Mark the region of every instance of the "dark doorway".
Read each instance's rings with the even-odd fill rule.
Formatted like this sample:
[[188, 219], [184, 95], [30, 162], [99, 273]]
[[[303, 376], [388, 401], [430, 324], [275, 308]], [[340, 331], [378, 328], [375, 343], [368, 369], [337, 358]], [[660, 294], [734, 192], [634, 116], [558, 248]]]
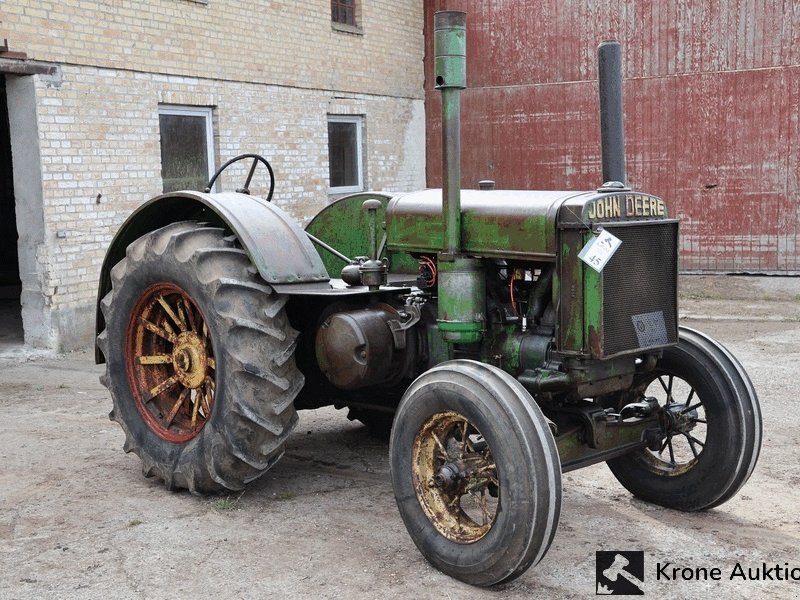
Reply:
[[23, 340], [23, 331], [21, 315], [20, 298], [21, 286], [17, 245], [18, 237], [16, 221], [10, 134], [10, 125], [6, 89], [6, 76], [0, 73], [0, 350], [3, 346], [21, 344]]

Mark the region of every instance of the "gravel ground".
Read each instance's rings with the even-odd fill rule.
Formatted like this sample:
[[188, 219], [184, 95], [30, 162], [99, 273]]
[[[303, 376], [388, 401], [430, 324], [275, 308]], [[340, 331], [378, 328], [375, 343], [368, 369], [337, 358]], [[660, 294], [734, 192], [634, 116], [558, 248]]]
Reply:
[[[391, 492], [387, 444], [331, 408], [301, 413], [300, 425], [288, 441], [286, 455], [271, 472], [235, 496], [201, 497], [165, 491], [158, 481], [142, 478], [138, 458], [122, 453], [123, 431], [106, 417], [111, 403], [89, 352], [56, 356], [7, 346], [0, 349], [0, 598], [263, 598], [273, 595], [284, 598], [574, 598], [595, 596], [595, 550], [640, 550], [645, 552], [645, 595], [667, 598], [798, 598], [800, 581], [776, 580], [782, 573], [767, 571], [772, 580], [750, 581], [728, 577], [738, 563], [746, 571], [776, 566], [793, 570], [800, 579], [800, 467], [797, 461], [799, 414], [795, 404], [800, 358], [800, 278], [683, 277], [681, 297], [682, 322], [721, 339], [746, 367], [760, 395], [765, 422], [761, 459], [749, 483], [727, 504], [702, 514], [686, 514], [655, 507], [632, 498], [601, 464], [564, 475], [562, 519], [553, 545], [543, 561], [511, 584], [490, 590], [475, 589], [439, 573], [421, 557], [403, 527]], [[670, 566], [720, 568], [721, 581], [656, 581], [657, 566], [669, 562]]]

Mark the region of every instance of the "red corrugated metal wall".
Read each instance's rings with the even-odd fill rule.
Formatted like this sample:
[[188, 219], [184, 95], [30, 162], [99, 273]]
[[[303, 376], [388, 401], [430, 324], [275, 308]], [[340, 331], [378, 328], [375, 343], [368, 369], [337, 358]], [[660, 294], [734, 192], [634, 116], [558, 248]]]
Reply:
[[468, 88], [462, 98], [462, 174], [464, 187], [476, 187], [478, 179], [495, 178], [499, 189], [593, 189], [601, 183], [597, 105], [596, 46], [602, 39], [619, 39], [623, 45], [627, 169], [629, 184], [663, 197], [682, 222], [681, 269], [686, 270], [800, 273], [800, 2], [796, 0], [665, 0], [658, 2], [635, 0], [433, 0], [425, 2], [428, 185], [441, 186], [440, 97], [432, 87], [432, 19], [436, 10], [465, 10], [468, 18]]

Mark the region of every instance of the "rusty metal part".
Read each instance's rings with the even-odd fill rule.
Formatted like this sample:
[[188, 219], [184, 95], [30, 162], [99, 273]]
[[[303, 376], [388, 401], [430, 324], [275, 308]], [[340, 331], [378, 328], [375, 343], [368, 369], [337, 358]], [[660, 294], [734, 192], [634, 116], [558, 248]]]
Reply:
[[374, 385], [396, 383], [404, 376], [408, 368], [408, 360], [416, 355], [416, 345], [408, 343], [410, 334], [408, 330], [419, 320], [420, 312], [415, 306], [398, 310], [388, 304], [382, 303], [363, 309], [337, 312], [326, 318], [316, 334], [315, 351], [318, 365], [325, 376], [338, 388], [351, 390]]
[[442, 11], [434, 14], [434, 40], [435, 84], [442, 94], [442, 169], [444, 174], [442, 192], [443, 234], [442, 253], [446, 256], [455, 256], [461, 249], [460, 168], [460, 92], [466, 88], [466, 13], [457, 11]]
[[130, 316], [125, 347], [125, 360], [127, 379], [137, 408], [146, 423], [153, 432], [165, 440], [178, 443], [187, 441], [198, 435], [209, 419], [213, 409], [216, 385], [215, 381], [216, 363], [207, 325], [202, 313], [189, 295], [179, 287], [171, 283], [158, 283], [143, 291]]
[[435, 413], [422, 425], [414, 440], [412, 448], [412, 479], [417, 498], [424, 513], [439, 533], [451, 541], [466, 544], [477, 542], [491, 530], [500, 508], [501, 494], [498, 472], [490, 448], [479, 431], [462, 415], [454, 411]]

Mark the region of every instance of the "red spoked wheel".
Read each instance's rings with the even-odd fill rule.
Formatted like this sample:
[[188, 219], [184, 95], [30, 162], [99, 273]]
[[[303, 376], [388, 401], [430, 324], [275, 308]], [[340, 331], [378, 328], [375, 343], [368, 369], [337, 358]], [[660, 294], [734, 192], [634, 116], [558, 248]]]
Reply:
[[207, 325], [201, 312], [193, 300], [184, 290], [173, 284], [159, 283], [145, 290], [131, 314], [126, 347], [126, 371], [136, 405], [145, 421], [156, 434], [168, 441], [183, 442], [193, 438], [201, 431], [211, 415], [214, 403], [216, 363]]
[[144, 475], [162, 478], [168, 489], [186, 488], [195, 493], [239, 490], [270, 468], [283, 454], [285, 440], [298, 420], [293, 401], [305, 382], [294, 361], [297, 333], [290, 325], [285, 310], [286, 299], [265, 283], [238, 242], [223, 229], [187, 221], [172, 224], [142, 236], [127, 247], [126, 256], [111, 269], [112, 289], [100, 303], [106, 327], [96, 340], [108, 367], [100, 380], [110, 390], [114, 406], [109, 416], [121, 425], [126, 437], [124, 449], [140, 456]]

